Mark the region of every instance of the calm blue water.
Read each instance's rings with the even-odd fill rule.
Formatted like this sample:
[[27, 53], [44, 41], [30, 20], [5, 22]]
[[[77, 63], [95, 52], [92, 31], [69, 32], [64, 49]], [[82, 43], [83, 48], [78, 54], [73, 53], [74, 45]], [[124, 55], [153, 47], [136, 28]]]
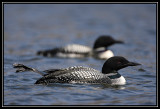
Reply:
[[[107, 105], [156, 105], [156, 31], [156, 4], [4, 4], [4, 72], [3, 85], [4, 83], [3, 101], [4, 105]], [[126, 44], [120, 44], [114, 45], [110, 48], [114, 53], [114, 54], [126, 57], [128, 60], [137, 62], [143, 64], [140, 66], [132, 67], [128, 67], [119, 71], [126, 79], [127, 84], [122, 86], [93, 85], [89, 84], [54, 84], [46, 86], [44, 85], [34, 85], [34, 82], [42, 76], [32, 72], [15, 73], [15, 69], [11, 68], [13, 63], [20, 63], [42, 70], [57, 68], [64, 68], [77, 65], [91, 67], [100, 71], [105, 60], [97, 60], [92, 58], [78, 59], [45, 58], [40, 56], [35, 55], [37, 51], [62, 46], [73, 43], [83, 44], [92, 47], [95, 40], [99, 35], [106, 35], [112, 35], [115, 39], [123, 40]]]

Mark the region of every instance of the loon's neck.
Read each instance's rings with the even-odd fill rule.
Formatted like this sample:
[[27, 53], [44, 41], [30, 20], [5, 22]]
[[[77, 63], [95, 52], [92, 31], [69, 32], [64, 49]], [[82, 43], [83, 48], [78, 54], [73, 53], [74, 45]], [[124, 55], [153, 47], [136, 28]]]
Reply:
[[108, 74], [108, 77], [111, 79], [116, 79], [121, 77], [121, 76], [118, 72], [116, 73], [112, 73]]
[[103, 52], [108, 50], [108, 48], [106, 47], [100, 47], [98, 48], [93, 48], [94, 52], [99, 52], [97, 53]]
[[121, 77], [121, 75], [115, 70], [111, 70], [113, 71], [110, 71], [110, 73], [105, 72], [107, 73], [101, 72], [106, 75], [108, 76], [106, 77], [109, 77], [111, 79], [116, 79]]

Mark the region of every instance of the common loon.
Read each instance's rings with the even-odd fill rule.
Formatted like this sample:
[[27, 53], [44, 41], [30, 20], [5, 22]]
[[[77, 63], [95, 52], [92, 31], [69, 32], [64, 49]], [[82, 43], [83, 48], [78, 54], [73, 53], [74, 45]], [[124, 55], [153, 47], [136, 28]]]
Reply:
[[103, 59], [107, 59], [113, 56], [114, 56], [113, 52], [107, 48], [110, 46], [117, 43], [123, 43], [122, 41], [113, 39], [111, 36], [103, 35], [96, 39], [96, 40], [94, 44], [93, 48], [87, 46], [76, 44], [71, 44], [64, 47], [50, 49], [50, 50], [39, 51], [38, 50], [37, 55], [40, 55], [48, 57], [55, 57], [72, 58], [81, 58], [85, 57], [92, 56], [96, 58]]
[[13, 64], [13, 68], [17, 68], [16, 72], [31, 71], [38, 73], [43, 76], [43, 77], [39, 79], [34, 83], [37, 84], [41, 84], [58, 83], [94, 83], [118, 85], [124, 85], [126, 82], [125, 78], [118, 73], [118, 69], [119, 70], [128, 66], [133, 66], [140, 65], [139, 63], [131, 62], [127, 60], [123, 57], [119, 56], [116, 56], [109, 58], [104, 64], [102, 68], [102, 72], [99, 71], [92, 68], [79, 66], [70, 67], [62, 69], [54, 69], [46, 70], [41, 72], [36, 69], [28, 67], [22, 64]]

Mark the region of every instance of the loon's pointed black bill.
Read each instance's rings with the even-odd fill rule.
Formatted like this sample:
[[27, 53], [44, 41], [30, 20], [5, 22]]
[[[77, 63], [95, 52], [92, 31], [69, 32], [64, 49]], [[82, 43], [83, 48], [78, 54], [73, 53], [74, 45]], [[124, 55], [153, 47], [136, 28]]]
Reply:
[[118, 40], [116, 40], [115, 43], [118, 43], [123, 44], [125, 42]]
[[128, 62], [127, 65], [130, 66], [134, 66], [141, 65], [141, 64], [134, 62]]

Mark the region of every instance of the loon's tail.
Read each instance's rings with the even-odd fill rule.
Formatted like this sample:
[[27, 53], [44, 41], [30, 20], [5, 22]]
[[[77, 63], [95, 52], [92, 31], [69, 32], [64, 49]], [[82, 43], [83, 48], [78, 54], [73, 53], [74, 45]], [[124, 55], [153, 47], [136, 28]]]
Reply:
[[35, 54], [43, 56], [48, 56], [49, 53], [51, 53], [47, 50], [43, 51], [39, 51]]
[[13, 63], [13, 68], [17, 68], [16, 72], [20, 72], [29, 71], [35, 72], [43, 76], [44, 74], [36, 69], [35, 68], [31, 68], [26, 66], [22, 64], [19, 64], [15, 63], [14, 65]]
[[41, 51], [39, 51], [35, 54], [47, 57], [54, 57], [57, 53], [58, 52], [63, 50], [60, 48], [55, 48], [53, 49]]

